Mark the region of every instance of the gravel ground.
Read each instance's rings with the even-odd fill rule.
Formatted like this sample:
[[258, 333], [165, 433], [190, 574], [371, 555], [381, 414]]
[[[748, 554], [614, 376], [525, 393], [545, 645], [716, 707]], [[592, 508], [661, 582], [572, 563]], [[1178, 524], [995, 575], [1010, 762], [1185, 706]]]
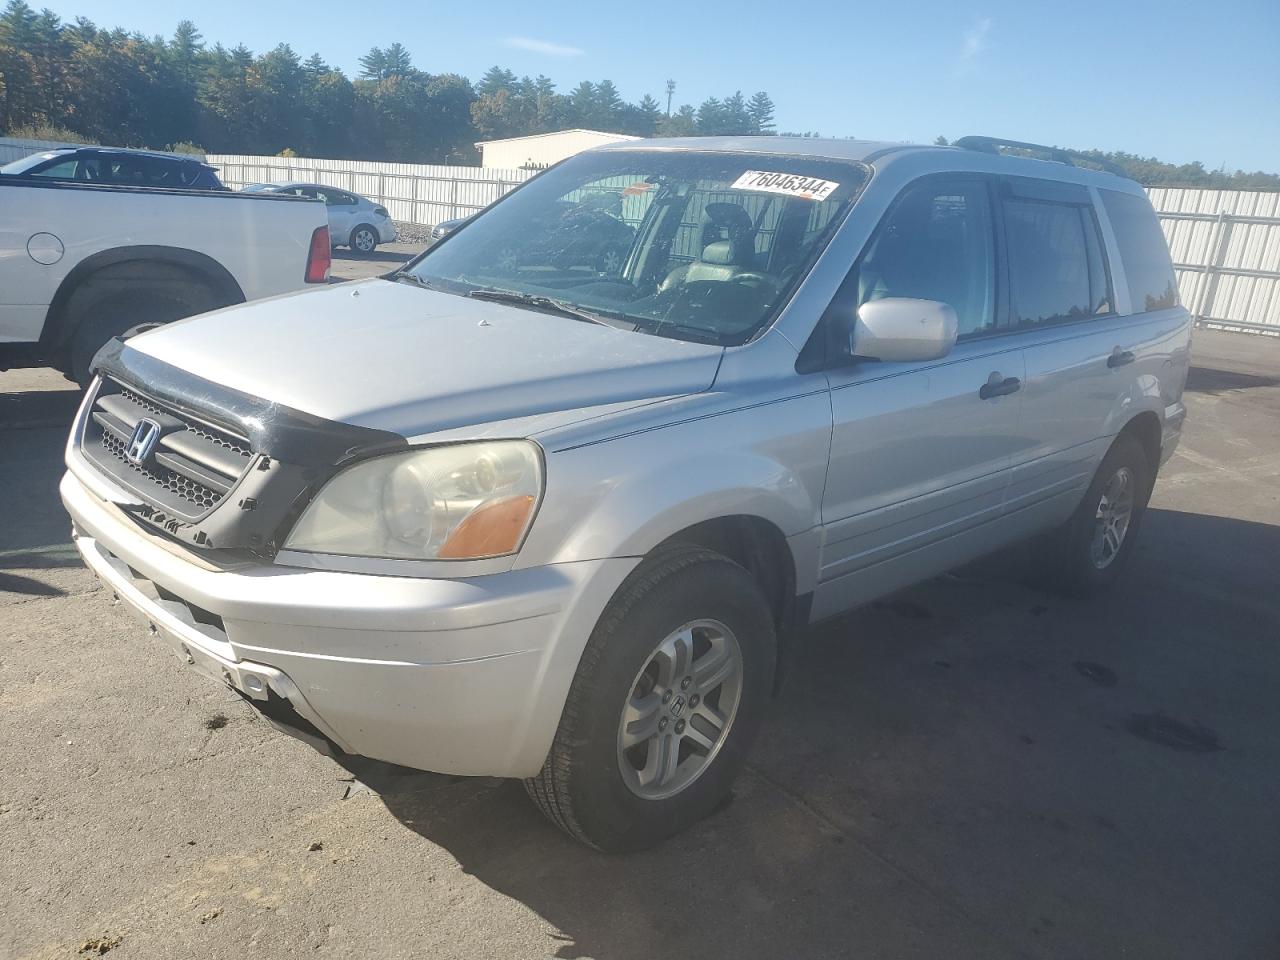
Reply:
[[394, 221], [397, 231], [399, 242], [416, 243], [424, 243], [430, 239], [430, 232], [434, 225], [424, 225], [398, 221]]
[[247, 957], [508, 958], [800, 957], [805, 958], [1274, 958], [1280, 955], [1280, 646], [1280, 591], [1280, 343], [1256, 338], [1198, 331], [1185, 442], [1160, 479], [1127, 583], [1106, 601], [1072, 602], [1025, 587], [998, 561], [938, 579], [815, 629], [727, 808], [659, 849], [627, 858], [596, 855], [568, 841], [534, 811], [517, 783], [442, 778], [369, 763], [349, 770], [269, 728], [244, 704], [155, 647], [77, 562], [54, 490], [74, 390], [49, 370], [0, 374], [0, 916], [0, 957], [241, 958]]

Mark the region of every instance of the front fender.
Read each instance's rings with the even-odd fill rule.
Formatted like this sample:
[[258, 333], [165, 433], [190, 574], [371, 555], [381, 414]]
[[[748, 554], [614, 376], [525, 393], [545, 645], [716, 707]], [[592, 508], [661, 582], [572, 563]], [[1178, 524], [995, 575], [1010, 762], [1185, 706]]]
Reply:
[[643, 556], [668, 538], [697, 523], [725, 516], [745, 515], [764, 519], [790, 538], [814, 529], [818, 522], [830, 440], [830, 404], [825, 394], [808, 394], [707, 416], [547, 454], [547, 492], [517, 566], [567, 562], [575, 559]]

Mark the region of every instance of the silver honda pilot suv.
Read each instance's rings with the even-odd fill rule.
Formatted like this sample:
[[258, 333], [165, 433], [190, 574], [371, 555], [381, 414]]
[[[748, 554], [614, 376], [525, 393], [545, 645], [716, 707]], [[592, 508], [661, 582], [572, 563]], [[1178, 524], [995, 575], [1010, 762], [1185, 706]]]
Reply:
[[1179, 440], [1191, 334], [1160, 227], [1140, 186], [1109, 173], [1002, 152], [1001, 142], [971, 137], [951, 148], [773, 138], [636, 141], [587, 151], [537, 176], [393, 274], [178, 321], [103, 349], [69, 442], [61, 490], [84, 561], [164, 646], [236, 691], [277, 724], [326, 749], [445, 773], [523, 778], [534, 801], [567, 833], [604, 851], [646, 847], [710, 813], [729, 791], [803, 627], [1028, 537], [1051, 585], [1073, 590], [1110, 586], [1127, 564], [1157, 472]]

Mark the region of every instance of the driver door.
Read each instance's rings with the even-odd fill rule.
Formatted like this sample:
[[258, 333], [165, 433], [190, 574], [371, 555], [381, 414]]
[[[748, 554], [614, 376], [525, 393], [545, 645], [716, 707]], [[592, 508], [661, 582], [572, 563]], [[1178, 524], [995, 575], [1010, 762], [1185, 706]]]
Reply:
[[1020, 385], [1025, 376], [1022, 349], [998, 335], [997, 245], [990, 191], [985, 179], [927, 178], [908, 187], [889, 210], [843, 287], [832, 309], [853, 310], [865, 302], [884, 297], [916, 298], [948, 302], [958, 314], [960, 339], [952, 352], [939, 360], [906, 363], [858, 361], [828, 370], [833, 416], [832, 451], [822, 507], [823, 547], [813, 618], [829, 616], [938, 573], [989, 550], [1003, 541], [1000, 524], [1019, 419]]

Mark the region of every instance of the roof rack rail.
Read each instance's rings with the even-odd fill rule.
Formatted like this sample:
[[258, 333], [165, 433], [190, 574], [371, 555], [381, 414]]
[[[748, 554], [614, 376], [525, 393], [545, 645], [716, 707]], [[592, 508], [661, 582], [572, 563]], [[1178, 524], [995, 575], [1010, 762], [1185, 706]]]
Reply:
[[1081, 151], [1026, 142], [983, 136], [966, 136], [953, 141], [952, 146], [973, 151], [999, 155], [1001, 146], [1042, 153], [1050, 160], [1078, 167], [1077, 159], [1094, 164], [1107, 172], [1129, 179], [1132, 179], [1122, 168], [1110, 161]]

